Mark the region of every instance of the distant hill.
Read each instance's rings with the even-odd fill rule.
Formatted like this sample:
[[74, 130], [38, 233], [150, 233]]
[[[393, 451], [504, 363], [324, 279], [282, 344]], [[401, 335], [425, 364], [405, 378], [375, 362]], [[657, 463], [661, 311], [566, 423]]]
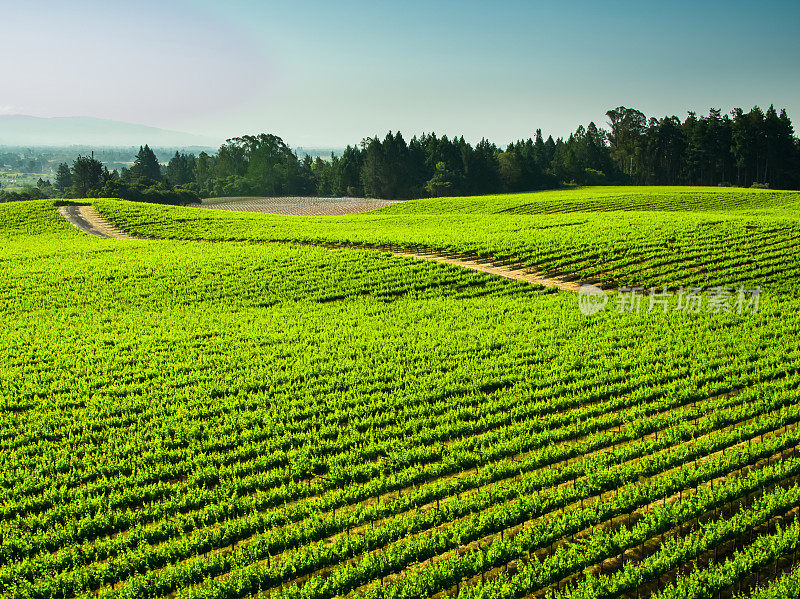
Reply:
[[341, 157], [344, 152], [345, 148], [341, 147], [337, 148], [325, 148], [313, 147], [305, 148], [307, 147], [297, 146], [294, 150], [298, 156], [302, 159], [305, 155], [309, 155], [313, 158], [320, 157], [324, 159], [329, 159], [333, 153], [336, 156]]
[[218, 147], [223, 140], [205, 136], [191, 134], [124, 122], [86, 117], [66, 117], [44, 118], [21, 115], [0, 115], [0, 146], [61, 146], [86, 145], [111, 147], [148, 145], [162, 147]]

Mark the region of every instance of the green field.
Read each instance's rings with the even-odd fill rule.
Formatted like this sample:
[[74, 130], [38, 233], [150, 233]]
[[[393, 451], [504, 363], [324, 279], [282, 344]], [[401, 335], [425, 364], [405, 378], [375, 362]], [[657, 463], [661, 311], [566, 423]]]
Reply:
[[[620, 187], [467, 198], [415, 200], [370, 213], [336, 217], [291, 217], [138, 204], [107, 199], [91, 201], [112, 223], [147, 240], [122, 241], [88, 237], [62, 219], [51, 200], [0, 205], [0, 343], [0, 596], [20, 598], [120, 597], [275, 598], [555, 597], [795, 597], [799, 595], [800, 498], [800, 292], [800, 193], [716, 188], [650, 188]], [[591, 317], [581, 315], [575, 293], [521, 283], [450, 266], [389, 255], [369, 247], [388, 245], [432, 249], [481, 257], [614, 291], [623, 286], [760, 288], [759, 311], [603, 311]]]
[[365, 244], [396, 244], [475, 254], [614, 288], [627, 284], [664, 285], [761, 284], [793, 294], [793, 281], [800, 276], [800, 194], [791, 192], [701, 188], [594, 188], [530, 194], [416, 200], [365, 214], [342, 217], [267, 217], [242, 213], [213, 213], [187, 208], [168, 208], [101, 200], [94, 204], [114, 221], [139, 235], [173, 239], [320, 241]]

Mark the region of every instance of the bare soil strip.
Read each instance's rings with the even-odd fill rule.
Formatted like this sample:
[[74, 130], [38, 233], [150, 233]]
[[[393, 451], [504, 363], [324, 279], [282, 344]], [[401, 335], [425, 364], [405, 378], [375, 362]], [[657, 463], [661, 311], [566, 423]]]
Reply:
[[547, 287], [555, 287], [559, 289], [576, 292], [580, 289], [580, 283], [545, 276], [537, 273], [481, 261], [447, 255], [441, 253], [409, 250], [391, 252], [392, 256], [422, 259], [443, 263], [503, 277], [508, 279], [522, 281]]
[[[463, 268], [545, 287], [553, 287], [563, 290], [577, 292], [581, 285], [577, 282], [569, 281], [506, 265], [497, 264], [490, 261], [472, 259], [461, 255], [392, 246], [381, 246], [367, 249], [375, 249], [389, 253], [396, 257], [420, 259], [447, 264]], [[69, 205], [59, 207], [59, 211], [66, 220], [79, 229], [93, 236], [117, 239], [139, 239], [115, 227], [91, 205]], [[321, 243], [317, 244], [310, 243], [306, 245], [314, 245], [336, 249], [342, 246]]]
[[207, 209], [267, 213], [284, 215], [307, 216], [328, 216], [345, 215], [371, 211], [393, 205], [398, 201], [362, 198], [287, 197], [233, 197], [229, 198], [211, 198], [192, 206]]
[[57, 208], [63, 217], [71, 224], [82, 231], [90, 235], [103, 238], [124, 239], [136, 239], [134, 237], [117, 228], [100, 214], [92, 205], [67, 205]]

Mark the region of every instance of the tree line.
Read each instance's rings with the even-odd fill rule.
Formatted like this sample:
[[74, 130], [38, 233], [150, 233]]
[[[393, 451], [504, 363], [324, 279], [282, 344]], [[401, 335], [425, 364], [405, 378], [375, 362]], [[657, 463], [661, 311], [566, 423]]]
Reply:
[[510, 142], [504, 149], [484, 139], [473, 146], [461, 137], [438, 136], [433, 133], [413, 137], [407, 142], [399, 132], [366, 139], [327, 159], [298, 158], [278, 137], [266, 134], [230, 139], [213, 157], [202, 152], [198, 157], [176, 154], [168, 167], [181, 174], [176, 181], [203, 196], [289, 195], [362, 196], [395, 199], [431, 196], [484, 194], [557, 188], [565, 184], [590, 185], [617, 184], [658, 185], [729, 185], [797, 189], [800, 184], [800, 145], [785, 109], [779, 112], [772, 106], [765, 112], [756, 106], [747, 113], [737, 108], [724, 116], [719, 109], [711, 109], [706, 117], [691, 112], [683, 123], [677, 116], [649, 119], [639, 110], [620, 107], [607, 112], [609, 129], [598, 128], [594, 122], [580, 127], [567, 138], [544, 137], [540, 128], [531, 138]]
[[51, 192], [74, 197], [119, 197], [130, 200], [182, 204], [197, 202], [202, 197], [248, 196], [342, 196], [402, 199], [431, 196], [467, 195], [552, 189], [566, 184], [587, 185], [620, 184], [655, 185], [729, 185], [797, 189], [800, 185], [800, 144], [785, 109], [779, 112], [772, 106], [765, 112], [756, 106], [746, 113], [737, 107], [729, 115], [712, 108], [706, 117], [690, 112], [683, 122], [676, 116], [649, 119], [638, 109], [620, 107], [607, 111], [609, 129], [599, 128], [592, 122], [564, 138], [544, 137], [540, 129], [531, 137], [512, 142], [502, 148], [484, 139], [473, 145], [462, 138], [423, 134], [406, 141], [400, 132], [367, 138], [328, 158], [299, 157], [281, 138], [271, 134], [247, 135], [227, 140], [214, 155], [204, 152], [197, 155], [178, 152], [163, 166], [147, 145], [141, 147], [132, 167], [110, 171], [92, 156], [78, 156], [72, 165], [60, 164]]
[[609, 111], [608, 151], [619, 174], [632, 183], [662, 185], [714, 185], [761, 186], [796, 190], [800, 184], [800, 148], [790, 120], [784, 108], [779, 114], [772, 105], [765, 113], [757, 106], [746, 113], [739, 107], [724, 115], [717, 109], [711, 109], [706, 117], [691, 112], [683, 123], [675, 116], [649, 120], [640, 111], [622, 107]]

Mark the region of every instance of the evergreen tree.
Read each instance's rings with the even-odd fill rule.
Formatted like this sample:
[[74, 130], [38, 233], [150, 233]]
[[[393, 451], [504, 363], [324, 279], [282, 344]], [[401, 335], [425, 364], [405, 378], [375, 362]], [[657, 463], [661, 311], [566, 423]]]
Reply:
[[659, 185], [677, 185], [684, 172], [685, 158], [687, 150], [687, 141], [680, 120], [675, 116], [663, 118], [659, 120], [652, 119], [646, 134], [646, 147], [645, 156], [647, 183]]
[[72, 185], [72, 176], [69, 165], [65, 163], [61, 163], [58, 167], [55, 182], [55, 186], [60, 192], [65, 192], [71, 189]]
[[95, 159], [92, 153], [91, 157], [78, 156], [73, 163], [71, 174], [72, 182], [72, 192], [76, 198], [84, 198], [89, 197], [92, 192], [100, 188], [104, 182], [104, 168], [101, 162]]
[[497, 147], [484, 138], [476, 145], [472, 155], [468, 176], [469, 193], [480, 194], [486, 194], [500, 189], [501, 182], [500, 177], [500, 168], [498, 158], [498, 151]]
[[389, 131], [381, 146], [382, 164], [378, 178], [379, 184], [378, 197], [390, 199], [406, 199], [410, 197], [409, 173], [409, 155], [406, 143], [399, 131], [394, 135]]
[[800, 185], [800, 141], [795, 138], [792, 124], [784, 108], [778, 116], [777, 147], [777, 153], [780, 158], [779, 162], [776, 166], [776, 187], [787, 189], [797, 189]]
[[143, 146], [145, 147], [141, 147], [130, 170], [131, 177], [134, 179], [145, 179], [157, 182], [161, 180], [161, 168], [155, 153], [150, 149], [148, 145]]
[[421, 197], [426, 193], [425, 186], [428, 179], [428, 171], [426, 167], [426, 161], [425, 152], [421, 142], [415, 135], [408, 144], [408, 171], [407, 175], [409, 180], [410, 197]]
[[523, 171], [520, 157], [514, 144], [509, 144], [506, 150], [498, 154], [499, 172], [504, 192], [514, 192], [523, 190]]
[[547, 157], [547, 152], [543, 138], [542, 131], [539, 127], [536, 131], [534, 146], [535, 158], [540, 169], [544, 172], [549, 168], [549, 161]]
[[552, 165], [552, 163], [555, 157], [556, 149], [556, 143], [553, 138], [551, 134], [545, 142], [546, 160], [548, 165]]
[[175, 154], [170, 160], [166, 169], [166, 175], [170, 184], [179, 186], [194, 182], [194, 171], [196, 160], [194, 156], [180, 153], [177, 150]]
[[425, 184], [425, 189], [428, 194], [433, 197], [447, 196], [454, 194], [454, 190], [460, 187], [459, 175], [448, 170], [444, 162], [440, 162], [436, 164], [434, 176]]
[[364, 157], [361, 172], [361, 181], [363, 185], [363, 189], [365, 197], [382, 197], [383, 187], [382, 183], [383, 179], [384, 162], [383, 149], [381, 143], [376, 136], [373, 138], [367, 138], [361, 142]]
[[335, 181], [336, 185], [334, 193], [338, 195], [345, 195], [349, 197], [355, 197], [364, 196], [365, 193], [362, 182], [362, 167], [364, 159], [364, 153], [356, 146], [350, 146], [348, 145], [338, 163], [337, 176]]
[[300, 164], [300, 171], [299, 175], [301, 192], [303, 196], [312, 196], [316, 195], [316, 188], [315, 179], [313, 171], [313, 165], [314, 161], [310, 155], [306, 154]]
[[336, 157], [332, 156], [330, 162], [324, 160], [320, 157], [316, 158], [313, 163], [312, 168], [313, 181], [315, 189], [315, 195], [323, 197], [328, 197], [334, 195], [339, 195], [336, 191], [332, 191], [333, 173], [335, 166], [339, 166], [332, 160]]

